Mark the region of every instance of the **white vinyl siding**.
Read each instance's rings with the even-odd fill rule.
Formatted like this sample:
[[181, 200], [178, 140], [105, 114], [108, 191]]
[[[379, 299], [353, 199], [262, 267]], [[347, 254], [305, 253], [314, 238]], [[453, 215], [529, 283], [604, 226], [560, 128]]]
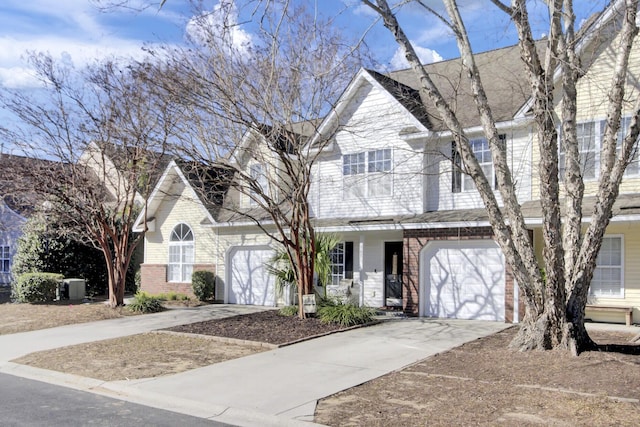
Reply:
[[195, 259], [195, 250], [194, 239], [192, 231], [186, 224], [178, 224], [173, 230], [170, 237], [169, 248], [169, 260], [167, 272], [167, 281], [172, 282], [187, 283], [191, 281], [191, 277], [193, 270], [193, 266]]
[[[390, 97], [388, 93], [375, 85], [371, 85], [363, 79], [357, 83], [357, 88], [345, 109], [340, 116], [340, 126], [335, 134], [333, 150], [328, 150], [320, 156], [313, 166], [313, 176], [310, 203], [316, 218], [343, 218], [394, 217], [398, 215], [420, 214], [424, 210], [422, 189], [424, 176], [423, 166], [424, 160], [422, 141], [406, 141], [401, 135], [402, 130], [415, 125], [415, 121], [405, 109]], [[391, 160], [389, 164], [390, 172], [379, 172], [368, 181], [369, 151], [389, 150]], [[359, 155], [365, 155], [360, 158], [364, 166], [362, 173], [354, 175], [344, 175], [344, 155]], [[375, 188], [369, 197], [368, 188], [381, 180], [381, 189]]]
[[623, 276], [623, 238], [620, 236], [605, 236], [603, 240], [601, 248], [596, 262], [596, 266], [591, 283], [590, 292], [593, 296], [600, 297], [624, 297]]

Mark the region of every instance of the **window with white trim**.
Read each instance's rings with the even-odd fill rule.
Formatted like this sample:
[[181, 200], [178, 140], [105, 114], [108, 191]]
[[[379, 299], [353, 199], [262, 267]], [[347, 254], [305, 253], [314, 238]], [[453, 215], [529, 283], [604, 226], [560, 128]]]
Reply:
[[172, 231], [169, 241], [169, 260], [167, 272], [169, 282], [187, 283], [191, 281], [191, 277], [193, 270], [193, 266], [195, 259], [195, 249], [193, 232], [190, 227], [185, 224], [178, 224]]
[[10, 246], [6, 245], [4, 246], [0, 246], [0, 273], [9, 273], [10, 271]]
[[[599, 175], [600, 153], [605, 132], [606, 124], [605, 120], [580, 123], [576, 125], [578, 144], [580, 166], [584, 179], [588, 180], [596, 179]], [[622, 141], [628, 133], [631, 117], [622, 117], [620, 127], [617, 137], [617, 154], [619, 157]], [[637, 149], [636, 149], [625, 172], [625, 176], [632, 176], [640, 174], [640, 169]], [[565, 151], [560, 131], [558, 134], [560, 139], [559, 150], [559, 164], [560, 178], [563, 179], [565, 172]]]
[[335, 285], [339, 284], [339, 281], [346, 278], [351, 280], [353, 277], [353, 254], [354, 250], [352, 241], [340, 242], [329, 253], [331, 272], [331, 276], [330, 280], [331, 284]]
[[345, 278], [345, 250], [344, 243], [340, 242], [330, 252], [331, 280], [331, 284], [336, 285], [338, 284], [340, 280]]
[[265, 166], [258, 163], [256, 163], [250, 166], [250, 175], [255, 184], [260, 190], [258, 191], [251, 187], [250, 192], [249, 203], [252, 207], [258, 205], [257, 201], [262, 197], [261, 194], [264, 195], [268, 193], [268, 180]]
[[[631, 117], [625, 117], [621, 119], [620, 128], [617, 136], [617, 140], [616, 155], [620, 156], [622, 145], [623, 139], [628, 135], [629, 128], [631, 121]], [[629, 163], [625, 171], [625, 176], [632, 176], [637, 175], [640, 173], [637, 144], [635, 147]], [[601, 141], [604, 136], [606, 121], [600, 121], [601, 135]]]
[[358, 197], [384, 197], [392, 195], [393, 188], [392, 161], [392, 153], [391, 149], [383, 149], [343, 155], [343, 163], [344, 197], [348, 198], [353, 196]]
[[596, 265], [590, 287], [590, 294], [597, 297], [624, 297], [623, 290], [623, 240], [621, 236], [604, 236], [602, 245], [597, 258]]
[[[497, 187], [491, 152], [487, 138], [482, 137], [469, 140], [472, 151], [489, 182], [493, 184], [493, 188]], [[470, 175], [466, 175], [462, 176], [462, 164], [461, 157], [455, 146], [455, 141], [452, 144], [452, 192], [455, 193], [473, 191], [477, 189]], [[497, 137], [504, 142], [506, 139], [506, 135], [502, 134]]]

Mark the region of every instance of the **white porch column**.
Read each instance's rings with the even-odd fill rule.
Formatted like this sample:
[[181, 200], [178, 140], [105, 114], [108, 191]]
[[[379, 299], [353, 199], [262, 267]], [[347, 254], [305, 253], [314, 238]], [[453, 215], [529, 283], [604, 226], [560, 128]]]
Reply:
[[359, 304], [361, 307], [364, 306], [364, 280], [363, 276], [364, 264], [364, 247], [365, 237], [363, 233], [359, 236], [358, 259], [358, 265], [357, 272], [358, 276], [357, 276], [360, 289], [359, 298]]

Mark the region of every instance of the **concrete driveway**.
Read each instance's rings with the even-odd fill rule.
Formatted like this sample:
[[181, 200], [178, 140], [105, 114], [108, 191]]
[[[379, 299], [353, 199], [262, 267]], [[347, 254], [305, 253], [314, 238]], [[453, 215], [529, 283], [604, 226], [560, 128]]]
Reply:
[[472, 340], [495, 333], [509, 326], [505, 323], [435, 319], [405, 319], [384, 322], [378, 325], [330, 335], [290, 346], [166, 377], [128, 382], [109, 383], [108, 388], [138, 396], [164, 396], [192, 403], [197, 407], [210, 409], [212, 413], [198, 413], [218, 421], [236, 423], [238, 418], [225, 416], [237, 413], [251, 414], [261, 420], [257, 425], [267, 423], [267, 418], [260, 419], [260, 415], [273, 416], [274, 425], [281, 425], [284, 420], [312, 421], [317, 400], [335, 393], [355, 386]]
[[313, 418], [317, 400], [399, 369], [435, 354], [507, 328], [509, 324], [495, 322], [415, 318], [391, 320], [372, 326], [330, 335], [285, 347], [169, 376], [141, 380], [106, 382], [14, 364], [7, 361], [31, 352], [138, 333], [207, 319], [251, 312], [265, 308], [215, 305], [199, 309], [173, 310], [158, 314], [115, 319], [10, 335], [0, 336], [0, 372], [16, 375], [118, 398], [132, 402], [237, 425], [309, 425]]

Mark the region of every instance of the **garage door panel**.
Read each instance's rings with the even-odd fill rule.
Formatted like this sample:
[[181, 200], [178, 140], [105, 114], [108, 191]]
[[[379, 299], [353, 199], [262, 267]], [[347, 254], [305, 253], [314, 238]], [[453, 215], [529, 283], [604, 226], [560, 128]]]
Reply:
[[273, 253], [271, 249], [260, 247], [241, 247], [233, 249], [230, 253], [230, 270], [229, 303], [237, 304], [256, 305], [266, 305], [271, 306], [275, 305], [274, 294], [274, 285], [272, 276], [267, 271], [265, 265], [269, 260]]
[[426, 248], [421, 260], [426, 268], [423, 272], [425, 279], [424, 298], [424, 315], [434, 317], [488, 320], [504, 320], [504, 297], [505, 271], [503, 258], [499, 249], [493, 242], [479, 241], [466, 241], [464, 247], [458, 242], [437, 242]]

